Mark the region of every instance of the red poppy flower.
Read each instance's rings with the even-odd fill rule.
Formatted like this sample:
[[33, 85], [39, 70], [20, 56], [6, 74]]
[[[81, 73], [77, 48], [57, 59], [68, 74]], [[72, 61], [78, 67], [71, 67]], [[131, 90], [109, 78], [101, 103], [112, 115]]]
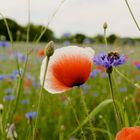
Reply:
[[32, 85], [32, 81], [29, 79], [24, 79], [23, 85], [25, 89], [29, 89]]
[[[86, 82], [88, 78], [92, 68], [92, 58], [94, 54], [94, 51], [90, 48], [83, 48], [75, 46], [67, 46], [69, 47], [65, 47], [57, 49], [56, 49], [54, 53], [50, 58], [48, 65], [47, 72], [44, 85], [44, 88], [51, 93], [60, 93], [70, 89], [75, 86], [79, 86]], [[45, 58], [42, 63], [41, 68], [40, 79], [42, 85], [44, 75], [46, 60], [46, 58]]]
[[45, 55], [44, 49], [40, 49], [38, 52], [38, 56], [40, 57], [44, 57]]
[[116, 136], [115, 140], [140, 140], [140, 126], [136, 126], [138, 127], [132, 127], [124, 128], [120, 131], [118, 133]]

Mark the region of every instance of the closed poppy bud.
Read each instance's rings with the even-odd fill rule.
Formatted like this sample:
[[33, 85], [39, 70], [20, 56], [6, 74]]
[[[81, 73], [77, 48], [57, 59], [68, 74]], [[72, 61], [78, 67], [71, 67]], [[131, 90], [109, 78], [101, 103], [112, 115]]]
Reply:
[[103, 24], [103, 28], [106, 29], [107, 29], [107, 23], [106, 22]]
[[140, 140], [140, 126], [136, 126], [138, 127], [130, 127], [124, 128], [117, 133], [115, 140]]
[[49, 57], [53, 55], [54, 51], [54, 42], [52, 41], [50, 41], [47, 45], [44, 51], [45, 51], [46, 56]]

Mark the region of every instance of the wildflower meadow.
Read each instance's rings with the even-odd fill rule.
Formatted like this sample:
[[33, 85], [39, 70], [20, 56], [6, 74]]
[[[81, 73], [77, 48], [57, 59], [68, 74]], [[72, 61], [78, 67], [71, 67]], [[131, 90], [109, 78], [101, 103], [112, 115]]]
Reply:
[[[92, 39], [81, 34], [73, 35], [66, 33], [60, 39], [53, 37], [53, 32], [49, 30], [49, 26], [59, 11], [66, 0], [62, 0], [58, 6], [54, 11], [46, 27], [40, 26], [38, 27], [30, 23], [30, 0], [28, 0], [28, 24], [25, 28], [16, 24], [11, 20], [6, 18], [1, 12], [2, 22], [0, 22], [0, 26], [3, 26], [2, 31], [0, 28], [0, 140], [140, 140], [140, 46], [139, 39], [136, 39], [134, 44], [134, 40], [117, 38], [112, 35], [109, 39], [108, 32], [109, 27], [107, 21], [101, 24], [101, 28], [103, 35]], [[128, 1], [126, 0], [125, 1], [126, 6], [131, 18], [131, 21], [137, 26], [133, 26], [140, 31], [140, 27]], [[16, 25], [19, 30], [13, 30]], [[5, 30], [6, 34], [3, 34]]]

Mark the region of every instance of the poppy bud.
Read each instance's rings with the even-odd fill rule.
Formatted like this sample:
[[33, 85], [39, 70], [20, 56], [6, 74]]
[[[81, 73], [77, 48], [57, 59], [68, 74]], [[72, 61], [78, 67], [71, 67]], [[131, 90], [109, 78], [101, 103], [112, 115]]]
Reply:
[[50, 41], [47, 45], [45, 49], [45, 53], [47, 57], [49, 57], [53, 55], [54, 51], [54, 42], [52, 41]]
[[104, 22], [103, 27], [105, 29], [107, 29], [107, 24], [108, 23]]

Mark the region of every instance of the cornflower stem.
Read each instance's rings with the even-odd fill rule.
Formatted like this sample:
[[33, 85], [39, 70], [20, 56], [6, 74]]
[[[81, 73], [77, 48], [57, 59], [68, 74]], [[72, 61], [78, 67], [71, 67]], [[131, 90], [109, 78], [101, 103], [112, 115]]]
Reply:
[[35, 123], [33, 127], [33, 140], [35, 139], [35, 133], [38, 121], [40, 110], [42, 98], [42, 96], [44, 85], [46, 76], [48, 64], [49, 62], [49, 58], [51, 57], [46, 56], [45, 72], [44, 73], [42, 85], [39, 92], [39, 99], [37, 107], [37, 115], [35, 121]]
[[82, 89], [78, 88], [80, 89], [80, 97], [83, 108], [85, 114], [88, 118], [90, 130], [92, 134], [93, 140], [96, 140], [96, 137], [93, 125], [91, 120], [89, 116], [88, 109], [86, 104], [84, 95], [83, 94]]
[[114, 112], [116, 117], [117, 123], [118, 124], [121, 129], [122, 127], [121, 118], [120, 117], [118, 109], [116, 104], [114, 95], [113, 90], [112, 82], [111, 75], [112, 74], [108, 73], [108, 77], [109, 81], [110, 91], [113, 102]]
[[129, 11], [131, 15], [133, 20], [135, 21], [133, 22], [137, 25], [136, 26], [140, 32], [140, 27], [134, 15], [128, 2], [128, 0], [125, 0], [125, 2]]
[[[77, 116], [76, 111], [77, 110], [75, 110], [70, 97], [68, 97], [65, 93], [65, 96], [70, 104], [71, 107], [74, 115], [77, 123], [78, 125], [79, 127], [80, 125], [80, 123]], [[80, 127], [82, 136], [83, 136], [83, 140], [86, 140], [86, 138], [84, 134], [84, 132], [82, 128], [83, 127]]]

